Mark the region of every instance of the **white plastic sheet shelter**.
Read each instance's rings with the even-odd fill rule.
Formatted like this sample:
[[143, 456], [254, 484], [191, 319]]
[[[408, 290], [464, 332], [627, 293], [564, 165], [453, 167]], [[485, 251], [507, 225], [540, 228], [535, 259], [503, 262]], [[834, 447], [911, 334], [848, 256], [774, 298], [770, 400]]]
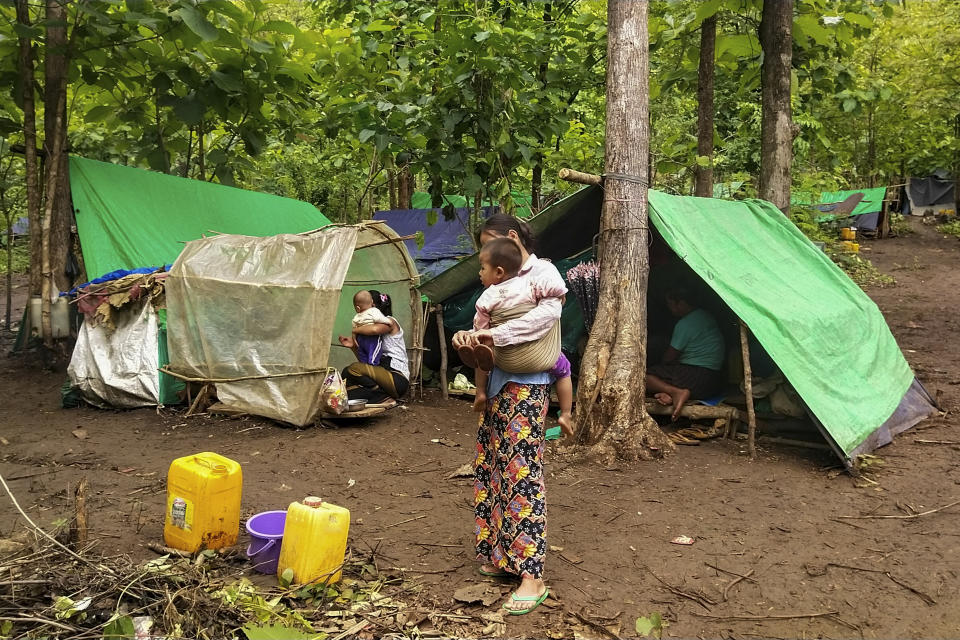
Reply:
[[418, 336], [420, 315], [416, 272], [402, 242], [385, 224], [349, 226], [332, 225], [306, 234], [263, 237], [221, 235], [189, 242], [176, 261], [167, 280], [168, 334], [170, 369], [180, 375], [215, 383], [219, 401], [228, 408], [302, 426], [313, 423], [319, 409], [319, 393], [327, 366], [339, 368], [349, 363], [350, 351], [337, 346], [342, 353], [332, 356], [330, 351], [338, 333], [349, 335], [353, 290], [374, 288], [390, 294], [394, 301], [394, 315], [408, 336]]
[[102, 408], [135, 408], [160, 404], [158, 337], [158, 319], [151, 303], [144, 301], [129, 304], [113, 313], [114, 329], [84, 321], [80, 329], [67, 372], [73, 386], [78, 387], [85, 401]]

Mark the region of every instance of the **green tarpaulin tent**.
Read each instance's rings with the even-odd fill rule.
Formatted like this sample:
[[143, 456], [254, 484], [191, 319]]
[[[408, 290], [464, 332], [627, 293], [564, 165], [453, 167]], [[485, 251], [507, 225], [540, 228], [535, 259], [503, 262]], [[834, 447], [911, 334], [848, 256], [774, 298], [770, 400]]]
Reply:
[[[650, 221], [676, 255], [700, 277], [748, 327], [800, 396], [830, 442], [845, 460], [889, 442], [892, 436], [916, 423], [932, 411], [931, 401], [914, 376], [874, 302], [770, 203], [759, 200], [732, 201], [674, 196], [650, 190]], [[556, 261], [589, 248], [599, 229], [601, 190], [590, 186], [560, 202], [529, 221], [539, 241], [539, 255]], [[476, 255], [421, 286], [421, 292], [437, 303], [476, 285]]]
[[77, 225], [87, 276], [91, 279], [115, 270], [165, 265], [174, 262], [186, 242], [213, 233], [228, 233], [257, 236], [304, 232], [325, 226], [331, 222], [313, 205], [292, 199], [77, 157], [70, 157], [70, 184]]

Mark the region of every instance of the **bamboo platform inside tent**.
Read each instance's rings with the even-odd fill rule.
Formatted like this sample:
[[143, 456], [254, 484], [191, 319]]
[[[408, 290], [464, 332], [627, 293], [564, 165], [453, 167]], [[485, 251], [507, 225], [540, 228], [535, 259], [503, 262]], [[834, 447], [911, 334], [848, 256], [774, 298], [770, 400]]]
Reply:
[[316, 420], [334, 420], [355, 419], [368, 418], [381, 415], [400, 406], [396, 401], [391, 403], [367, 404], [364, 409], [357, 411], [348, 411], [338, 414], [320, 412]]

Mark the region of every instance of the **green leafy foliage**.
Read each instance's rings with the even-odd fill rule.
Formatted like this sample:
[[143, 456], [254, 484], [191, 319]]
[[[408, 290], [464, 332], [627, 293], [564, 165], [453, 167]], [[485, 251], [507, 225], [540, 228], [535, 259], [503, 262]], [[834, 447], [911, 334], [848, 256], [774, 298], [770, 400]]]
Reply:
[[258, 626], [247, 626], [242, 628], [242, 631], [248, 640], [322, 640], [328, 636], [324, 633], [314, 633], [302, 631], [298, 629], [279, 625], [256, 627]]
[[670, 624], [663, 620], [661, 614], [657, 612], [653, 612], [648, 616], [638, 617], [635, 626], [636, 632], [642, 637], [652, 637], [658, 640], [662, 637], [663, 629]]
[[935, 228], [938, 232], [947, 235], [951, 235], [955, 237], [960, 237], [960, 220], [955, 220], [950, 222], [939, 225]]
[[127, 615], [114, 615], [104, 628], [103, 633], [104, 640], [113, 640], [130, 639], [135, 637], [135, 627], [132, 618]]

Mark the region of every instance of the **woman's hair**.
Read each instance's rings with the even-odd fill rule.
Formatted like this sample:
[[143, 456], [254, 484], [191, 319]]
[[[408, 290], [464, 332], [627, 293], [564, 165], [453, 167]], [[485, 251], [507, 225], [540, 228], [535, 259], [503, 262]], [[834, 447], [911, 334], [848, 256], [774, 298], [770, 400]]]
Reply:
[[509, 238], [501, 237], [493, 239], [482, 246], [480, 251], [480, 255], [490, 266], [503, 268], [504, 272], [507, 277], [512, 277], [516, 275], [522, 266], [523, 262], [520, 249], [516, 242]]
[[524, 222], [513, 216], [502, 213], [496, 213], [487, 218], [481, 227], [478, 236], [478, 244], [479, 242], [479, 236], [485, 232], [489, 232], [501, 236], [507, 236], [510, 231], [514, 231], [518, 237], [525, 250], [529, 253], [534, 253], [535, 245], [535, 239], [533, 234], [528, 225]]
[[389, 295], [375, 290], [368, 290], [373, 300], [374, 306], [382, 312], [386, 316], [392, 316], [392, 303]]

